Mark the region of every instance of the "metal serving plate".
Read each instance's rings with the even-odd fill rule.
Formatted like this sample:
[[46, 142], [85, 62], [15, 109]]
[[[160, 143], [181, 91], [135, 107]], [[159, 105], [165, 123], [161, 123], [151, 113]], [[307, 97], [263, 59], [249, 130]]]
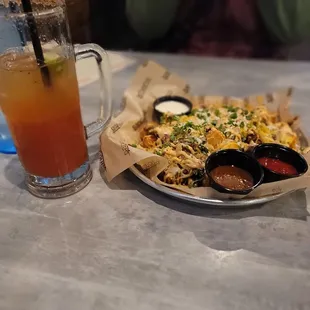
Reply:
[[[167, 195], [183, 200], [203, 205], [210, 206], [220, 207], [241, 208], [245, 208], [269, 202], [291, 193], [294, 191], [273, 195], [257, 198], [249, 198], [234, 200], [229, 199], [225, 200], [206, 198], [198, 197], [187, 194], [155, 183], [148, 178], [136, 167], [132, 166], [130, 169], [132, 173], [136, 175], [140, 180], [153, 188]], [[302, 131], [299, 128], [296, 132], [300, 142], [301, 146], [305, 147], [309, 146], [308, 140]]]
[[223, 207], [238, 208], [245, 208], [269, 202], [288, 194], [289, 193], [283, 193], [275, 195], [257, 198], [248, 198], [237, 200], [233, 200], [229, 199], [225, 200], [207, 198], [203, 198], [194, 196], [184, 193], [178, 191], [155, 183], [144, 175], [141, 171], [134, 166], [129, 168], [132, 173], [137, 176], [140, 180], [148, 185], [153, 188], [163, 193], [172, 197], [198, 204], [209, 206]]

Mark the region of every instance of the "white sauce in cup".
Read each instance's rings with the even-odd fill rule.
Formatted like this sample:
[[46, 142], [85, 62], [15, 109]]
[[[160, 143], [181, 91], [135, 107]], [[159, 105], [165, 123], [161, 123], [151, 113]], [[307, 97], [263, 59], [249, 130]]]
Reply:
[[156, 105], [155, 110], [156, 110], [161, 113], [167, 113], [169, 112], [173, 114], [178, 115], [183, 114], [189, 112], [190, 108], [185, 104], [181, 102], [177, 101], [170, 100], [168, 101], [164, 101]]

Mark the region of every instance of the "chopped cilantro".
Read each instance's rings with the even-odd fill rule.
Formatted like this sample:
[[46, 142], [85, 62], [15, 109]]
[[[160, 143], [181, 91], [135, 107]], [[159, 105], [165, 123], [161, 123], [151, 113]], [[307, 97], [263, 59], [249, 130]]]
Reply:
[[160, 118], [160, 124], [163, 124], [165, 121], [165, 115], [162, 115]]
[[251, 115], [247, 115], [246, 118], [247, 120], [251, 120], [252, 118], [252, 116]]
[[244, 114], [247, 115], [249, 113], [248, 110], [244, 110]]
[[173, 133], [170, 137], [170, 139], [172, 142], [175, 141], [176, 138], [174, 134]]
[[215, 114], [218, 118], [220, 116], [220, 112], [217, 108], [215, 111]]
[[163, 152], [158, 150], [157, 150], [153, 152], [156, 153], [154, 154], [161, 156], [163, 155]]
[[234, 119], [233, 121], [232, 119], [228, 121], [229, 126], [230, 125], [234, 125]]
[[244, 128], [245, 125], [243, 121], [240, 123], [240, 128]]
[[216, 122], [215, 120], [210, 123], [214, 126], [218, 125], [217, 124], [217, 120]]
[[136, 148], [137, 146], [137, 144], [131, 144], [132, 147]]
[[207, 115], [209, 117], [212, 115], [208, 112]]

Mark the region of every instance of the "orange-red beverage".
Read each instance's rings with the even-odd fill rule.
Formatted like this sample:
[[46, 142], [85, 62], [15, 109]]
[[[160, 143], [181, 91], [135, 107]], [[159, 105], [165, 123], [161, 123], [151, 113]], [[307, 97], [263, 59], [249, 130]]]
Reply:
[[0, 105], [5, 115], [15, 143], [20, 160], [26, 171], [30, 174], [43, 177], [54, 177], [63, 176], [74, 171], [87, 161], [88, 157], [84, 129], [82, 122], [79, 100], [79, 94], [76, 76], [74, 59], [69, 59], [53, 54], [46, 57], [46, 61], [51, 81], [50, 86], [44, 85], [40, 69], [37, 64], [33, 54], [26, 54], [8, 53], [0, 56]]

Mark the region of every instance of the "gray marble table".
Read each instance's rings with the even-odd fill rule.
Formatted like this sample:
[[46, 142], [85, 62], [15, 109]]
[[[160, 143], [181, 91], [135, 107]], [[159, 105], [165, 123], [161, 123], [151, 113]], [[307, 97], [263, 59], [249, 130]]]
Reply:
[[[0, 310], [85, 310], [90, 309], [145, 310], [164, 309], [175, 310], [236, 309], [240, 310], [271, 309], [310, 309], [310, 236], [308, 191], [296, 193], [260, 207], [247, 210], [228, 210], [208, 209], [171, 199], [149, 188], [128, 172], [122, 174], [108, 185], [99, 174], [97, 157], [98, 137], [88, 142], [95, 176], [87, 188], [74, 196], [64, 199], [47, 201], [35, 198], [28, 194], [23, 185], [23, 173], [16, 157], [0, 155]], [[188, 80], [195, 93], [243, 95], [290, 85], [296, 86], [293, 105], [293, 110], [301, 115], [304, 125], [310, 124], [310, 63], [286, 63], [225, 60], [146, 54], [126, 54], [140, 62], [150, 58], [168, 67]], [[81, 95], [86, 122], [95, 115], [97, 106], [96, 83], [81, 89]], [[121, 96], [135, 69], [135, 65], [114, 75], [114, 109], [118, 109]]]

